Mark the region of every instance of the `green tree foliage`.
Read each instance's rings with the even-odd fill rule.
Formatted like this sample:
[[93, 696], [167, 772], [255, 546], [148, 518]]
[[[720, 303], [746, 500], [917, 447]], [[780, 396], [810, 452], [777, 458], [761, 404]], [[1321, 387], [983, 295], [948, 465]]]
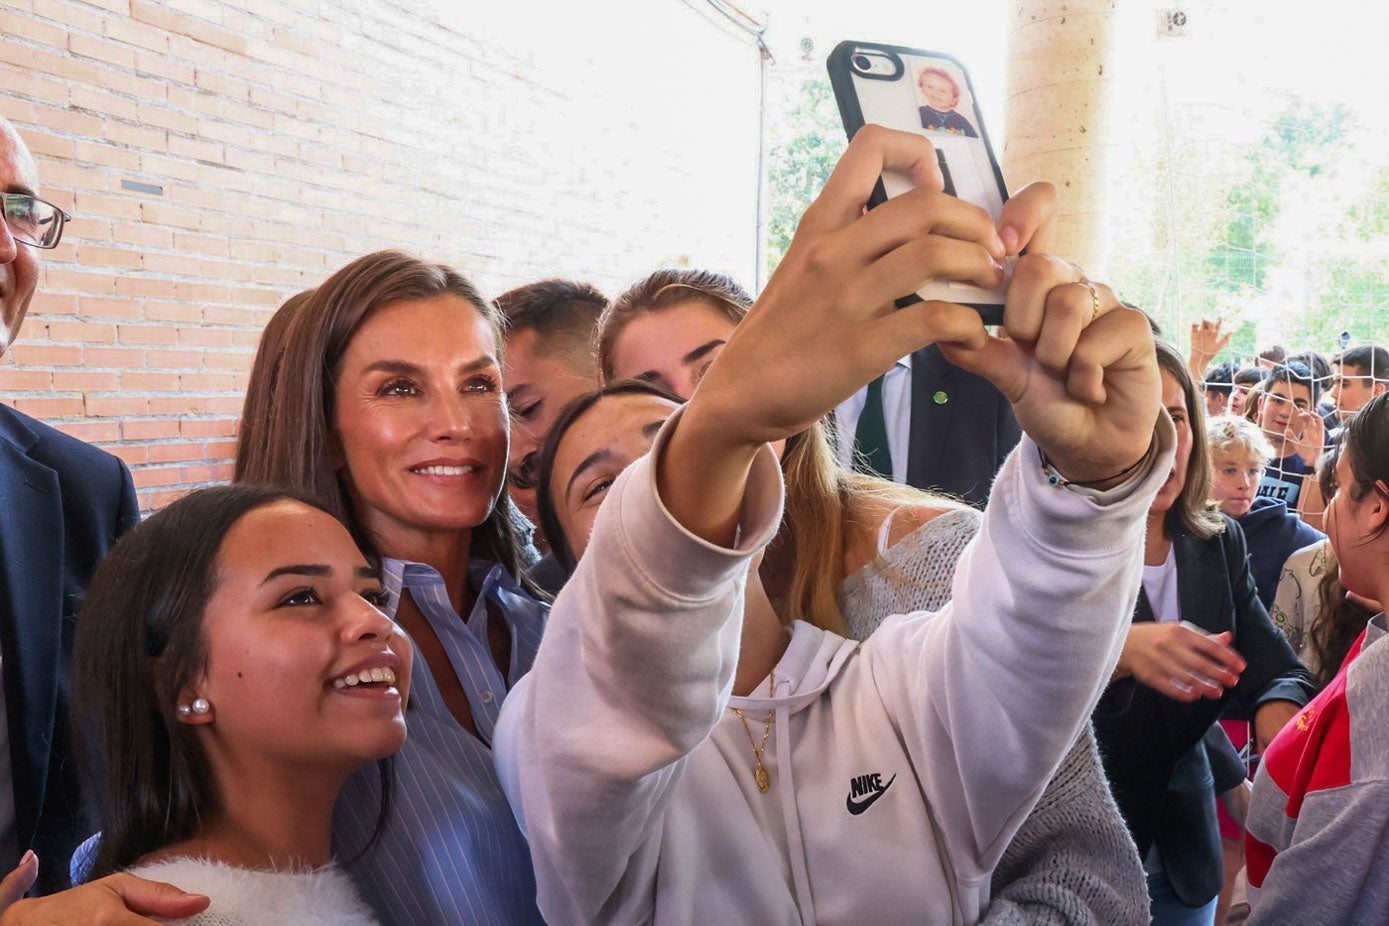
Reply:
[[766, 250], [768, 271], [774, 270], [789, 246], [801, 216], [823, 186], [846, 146], [845, 136], [828, 80], [800, 78], [789, 89], [790, 103], [771, 131], [768, 165], [769, 219]]
[[1307, 320], [1308, 333], [1315, 343], [1332, 344], [1342, 331], [1349, 332], [1356, 343], [1371, 341], [1389, 343], [1389, 167], [1383, 167], [1373, 173], [1368, 183], [1351, 197], [1349, 206], [1321, 238], [1337, 243], [1335, 249], [1314, 262], [1310, 272], [1312, 297]]
[[1264, 292], [1269, 268], [1285, 259], [1276, 244], [1278, 225], [1288, 198], [1305, 192], [1317, 196], [1318, 180], [1333, 172], [1336, 161], [1347, 148], [1353, 123], [1350, 111], [1343, 104], [1321, 105], [1298, 98], [1276, 117], [1259, 143], [1242, 157], [1246, 174], [1231, 187], [1226, 197], [1229, 219], [1223, 240], [1212, 249], [1206, 261], [1206, 276], [1211, 287], [1237, 293]]
[[1205, 276], [1212, 288], [1237, 293], [1264, 290], [1268, 268], [1280, 258], [1272, 239], [1280, 213], [1280, 172], [1257, 153], [1252, 152], [1245, 157], [1249, 164], [1249, 176], [1229, 190], [1226, 201], [1229, 217], [1223, 240], [1213, 247], [1205, 260]]

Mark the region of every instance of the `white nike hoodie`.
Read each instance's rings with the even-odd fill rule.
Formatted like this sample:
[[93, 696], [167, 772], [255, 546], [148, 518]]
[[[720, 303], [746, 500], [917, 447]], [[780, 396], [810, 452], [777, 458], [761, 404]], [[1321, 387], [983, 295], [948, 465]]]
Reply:
[[[1087, 720], [1117, 661], [1138, 589], [1146, 508], [1171, 469], [1173, 432], [1163, 417], [1157, 453], [1136, 479], [1106, 493], [1082, 494], [1048, 484], [1035, 446], [1026, 437], [999, 473], [980, 533], [960, 560], [951, 604], [938, 613], [891, 617], [861, 645], [797, 621], [769, 694], [766, 681], [752, 698], [731, 698], [748, 562], [778, 529], [781, 505], [780, 469], [770, 451], [759, 456], [749, 481], [738, 549], [717, 548], [684, 531], [659, 502], [652, 464], [670, 429], [611, 489], [578, 570], [555, 603], [534, 667], [506, 698], [493, 743], [503, 785], [531, 844], [541, 912], [552, 926], [595, 923], [720, 924], [976, 923], [988, 902], [990, 873]], [[760, 744], [768, 709], [775, 713], [764, 761], [770, 775], [770, 792], [757, 791], [750, 735], [728, 706], [740, 707]]]

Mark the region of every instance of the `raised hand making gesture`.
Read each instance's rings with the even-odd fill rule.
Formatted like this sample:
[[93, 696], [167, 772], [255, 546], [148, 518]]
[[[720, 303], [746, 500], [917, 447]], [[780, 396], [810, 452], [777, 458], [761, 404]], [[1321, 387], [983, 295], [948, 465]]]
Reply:
[[1227, 347], [1232, 339], [1234, 332], [1222, 332], [1223, 320], [1217, 317], [1214, 321], [1203, 319], [1198, 323], [1192, 323], [1190, 327], [1190, 352], [1188, 358], [1188, 367], [1196, 380], [1203, 378], [1214, 357]]
[[1315, 408], [1295, 410], [1284, 432], [1285, 446], [1291, 448], [1310, 469], [1316, 467], [1325, 449], [1325, 423]]

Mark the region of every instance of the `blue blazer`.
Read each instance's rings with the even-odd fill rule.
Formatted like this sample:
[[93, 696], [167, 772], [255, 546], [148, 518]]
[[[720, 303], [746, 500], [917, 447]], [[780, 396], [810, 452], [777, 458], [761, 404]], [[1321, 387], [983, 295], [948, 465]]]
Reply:
[[[80, 601], [97, 563], [119, 535], [139, 521], [138, 505], [130, 473], [120, 460], [5, 406], [0, 406], [0, 643], [19, 851], [32, 848], [41, 859], [37, 893], [48, 893], [68, 887], [68, 861], [76, 845], [96, 829], [73, 758], [69, 725], [69, 671], [74, 625]], [[5, 874], [18, 862], [17, 858], [0, 860]]]
[[1017, 445], [1022, 434], [1009, 402], [988, 380], [950, 364], [934, 344], [912, 354], [911, 427], [906, 483], [921, 489], [942, 491], [982, 508], [995, 476], [1009, 452]]

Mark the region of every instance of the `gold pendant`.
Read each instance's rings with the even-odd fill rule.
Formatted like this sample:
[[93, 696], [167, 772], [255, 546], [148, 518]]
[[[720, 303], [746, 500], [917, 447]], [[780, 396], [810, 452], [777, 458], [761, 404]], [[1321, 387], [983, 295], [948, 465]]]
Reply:
[[759, 760], [756, 765], [754, 778], [759, 792], [764, 793], [768, 792], [770, 788], [770, 777], [768, 771]]

